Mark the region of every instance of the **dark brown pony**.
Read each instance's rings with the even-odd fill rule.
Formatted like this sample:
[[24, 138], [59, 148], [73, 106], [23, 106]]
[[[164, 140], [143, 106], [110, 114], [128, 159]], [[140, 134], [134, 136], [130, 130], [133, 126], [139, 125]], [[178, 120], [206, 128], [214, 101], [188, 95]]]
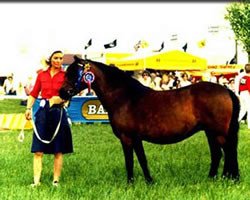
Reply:
[[211, 164], [209, 174], [210, 177], [216, 177], [223, 150], [224, 154], [224, 163], [223, 176], [238, 180], [239, 176], [237, 153], [238, 133], [239, 125], [238, 121], [239, 107], [239, 101], [233, 92], [218, 84], [207, 82], [202, 82], [178, 89], [166, 91], [156, 91], [144, 86], [124, 72], [113, 66], [108, 66], [102, 63], [82, 59], [75, 57], [75, 61], [68, 67], [66, 74], [66, 79], [60, 91], [60, 96], [67, 100], [78, 93], [88, 85], [82, 79], [88, 79], [93, 82], [92, 86], [102, 104], [108, 113], [109, 119], [114, 133], [120, 140], [123, 148], [127, 173], [128, 182], [133, 182], [133, 151], [135, 151], [146, 180], [152, 183], [152, 178], [149, 171], [142, 141], [146, 141], [159, 144], [167, 144], [176, 143], [189, 137], [201, 130], [205, 131], [210, 149], [211, 155]]

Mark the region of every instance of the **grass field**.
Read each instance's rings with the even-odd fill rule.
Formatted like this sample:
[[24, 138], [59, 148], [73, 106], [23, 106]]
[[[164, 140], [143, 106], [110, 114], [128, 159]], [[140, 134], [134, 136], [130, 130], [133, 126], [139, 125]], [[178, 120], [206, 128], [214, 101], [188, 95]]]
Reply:
[[[168, 145], [157, 145], [144, 142], [145, 151], [147, 156], [150, 171], [155, 181], [154, 185], [146, 185], [142, 172], [137, 160], [135, 158], [135, 170], [134, 168], [135, 181], [133, 185], [127, 185], [123, 153], [119, 141], [113, 134], [109, 124], [79, 125], [74, 124], [72, 128], [74, 147], [74, 154], [64, 155], [64, 164], [60, 183], [62, 184], [57, 188], [52, 187], [53, 163], [53, 156], [45, 155], [43, 161], [42, 185], [38, 188], [32, 188], [29, 186], [32, 181], [33, 175], [32, 168], [33, 154], [30, 153], [32, 131], [25, 131], [25, 139], [23, 143], [19, 142], [17, 138], [19, 131], [0, 131], [0, 199], [20, 200], [24, 199], [55, 200], [100, 199], [119, 200], [136, 199], [163, 199], [178, 200], [182, 199], [193, 200], [221, 199], [244, 200], [250, 198], [250, 159], [249, 155], [250, 149], [250, 132], [246, 129], [246, 125], [242, 124], [240, 128], [238, 154], [241, 177], [241, 181], [237, 183], [219, 178], [215, 180], [211, 180], [207, 177], [210, 161], [210, 156], [208, 146], [205, 135], [201, 132], [188, 139], [176, 144]], [[0, 114], [6, 108], [4, 103], [0, 100]], [[219, 174], [222, 172], [223, 162], [221, 162]], [[21, 110], [24, 108], [15, 108], [14, 110]]]

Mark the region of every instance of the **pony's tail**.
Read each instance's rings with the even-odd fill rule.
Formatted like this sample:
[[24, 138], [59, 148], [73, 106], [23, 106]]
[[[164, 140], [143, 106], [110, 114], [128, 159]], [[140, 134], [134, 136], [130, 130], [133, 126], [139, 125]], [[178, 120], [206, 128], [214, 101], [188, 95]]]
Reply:
[[240, 108], [240, 103], [238, 98], [234, 93], [232, 90], [228, 89], [230, 96], [232, 100], [233, 105], [232, 112], [232, 116], [229, 129], [228, 136], [231, 137], [233, 138], [231, 139], [238, 141], [239, 122], [238, 120]]

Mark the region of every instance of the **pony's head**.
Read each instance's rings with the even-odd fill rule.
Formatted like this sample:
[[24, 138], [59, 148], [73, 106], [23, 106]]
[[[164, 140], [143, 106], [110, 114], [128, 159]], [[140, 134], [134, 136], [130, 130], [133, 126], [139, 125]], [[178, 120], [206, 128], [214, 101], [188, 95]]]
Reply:
[[65, 80], [62, 86], [59, 91], [59, 94], [62, 99], [68, 100], [72, 97], [79, 93], [79, 92], [87, 87], [94, 80], [94, 75], [93, 73], [89, 71], [90, 66], [88, 61], [82, 59], [76, 56], [74, 56], [74, 60], [72, 64], [69, 65], [66, 71], [65, 78]]

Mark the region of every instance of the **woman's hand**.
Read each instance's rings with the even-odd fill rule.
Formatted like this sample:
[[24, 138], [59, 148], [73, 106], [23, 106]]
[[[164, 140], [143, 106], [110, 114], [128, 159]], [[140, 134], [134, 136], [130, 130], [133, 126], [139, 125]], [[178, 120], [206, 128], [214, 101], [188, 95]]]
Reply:
[[62, 99], [58, 96], [53, 96], [53, 97], [49, 99], [49, 103], [51, 108], [54, 104], [62, 104], [66, 101]]
[[32, 118], [32, 116], [31, 109], [26, 109], [25, 114], [26, 121], [27, 120], [31, 120]]

